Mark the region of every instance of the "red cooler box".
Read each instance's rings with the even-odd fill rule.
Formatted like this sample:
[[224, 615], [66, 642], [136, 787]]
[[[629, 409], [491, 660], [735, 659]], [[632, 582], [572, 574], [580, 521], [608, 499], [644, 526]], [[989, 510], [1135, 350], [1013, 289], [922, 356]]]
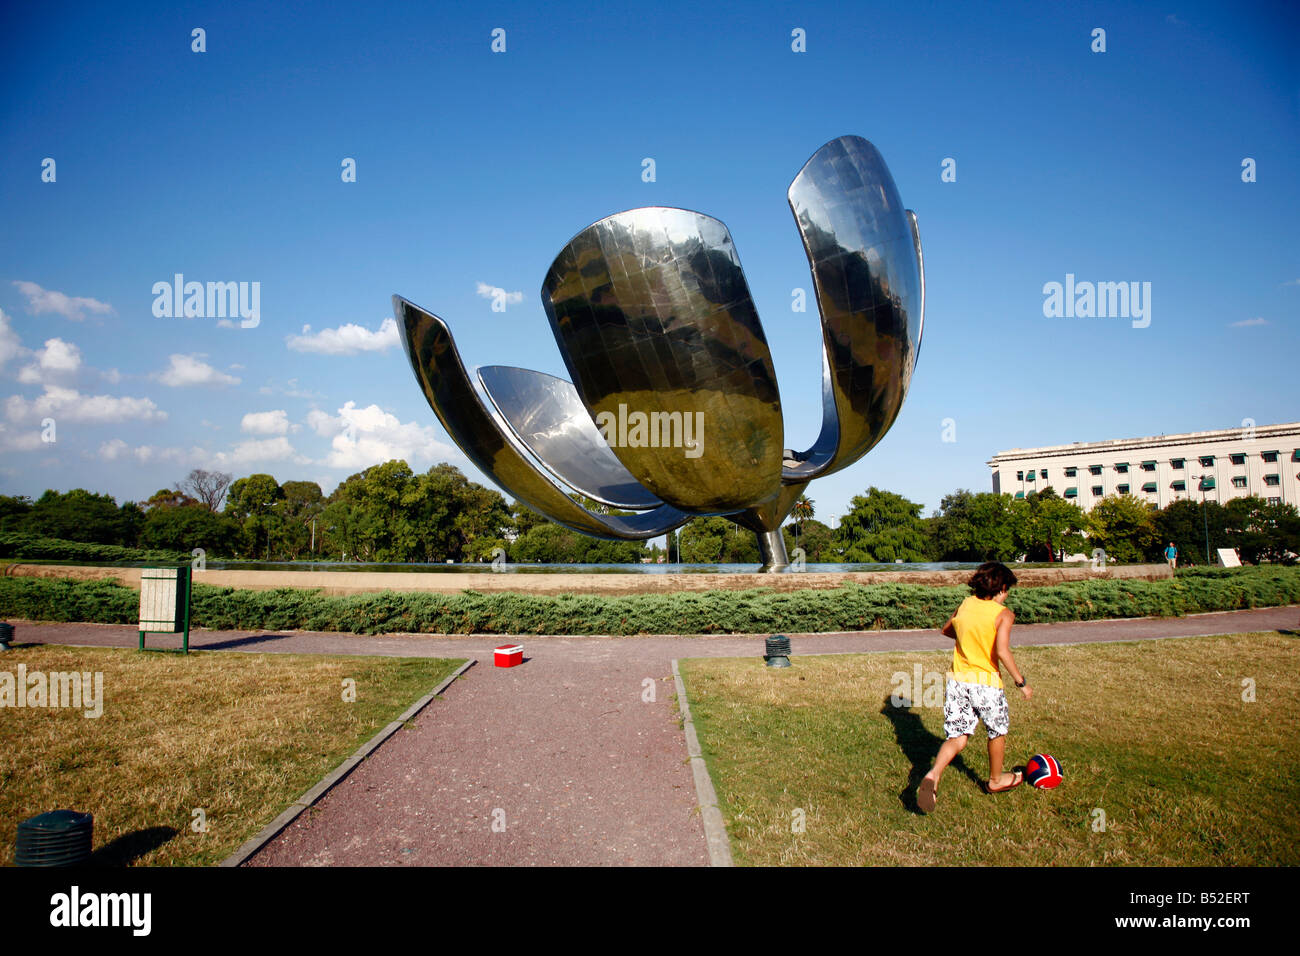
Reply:
[[515, 645], [505, 645], [496, 647], [494, 653], [496, 667], [512, 667], [523, 663], [523, 645]]

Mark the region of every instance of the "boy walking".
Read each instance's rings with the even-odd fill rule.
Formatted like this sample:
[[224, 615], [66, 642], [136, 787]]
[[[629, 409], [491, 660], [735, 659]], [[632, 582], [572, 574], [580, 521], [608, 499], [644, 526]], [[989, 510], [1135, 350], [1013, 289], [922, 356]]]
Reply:
[[969, 582], [974, 594], [966, 598], [941, 630], [943, 634], [955, 640], [953, 669], [946, 686], [944, 730], [946, 737], [931, 771], [922, 779], [917, 796], [918, 807], [927, 814], [936, 807], [939, 780], [947, 766], [964, 748], [980, 720], [987, 729], [989, 762], [988, 793], [1001, 793], [1021, 785], [1023, 777], [1022, 771], [1004, 772], [1005, 742], [1009, 727], [1009, 714], [999, 668], [1004, 664], [1026, 700], [1033, 694], [1014, 660], [1008, 641], [1015, 614], [1004, 605], [1010, 587], [1016, 583], [1016, 576], [1000, 562], [983, 563]]

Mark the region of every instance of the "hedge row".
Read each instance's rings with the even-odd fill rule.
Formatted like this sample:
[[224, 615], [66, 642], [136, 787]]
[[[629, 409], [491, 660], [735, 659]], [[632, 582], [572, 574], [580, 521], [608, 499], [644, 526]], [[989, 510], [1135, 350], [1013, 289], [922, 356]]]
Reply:
[[[848, 585], [837, 589], [778, 592], [763, 589], [621, 596], [540, 596], [511, 593], [432, 594], [389, 591], [351, 596], [327, 596], [305, 589], [245, 590], [194, 585], [192, 626], [223, 630], [317, 630], [374, 634], [390, 632], [585, 635], [812, 632], [939, 627], [969, 592], [967, 588], [896, 584]], [[1165, 581], [1105, 580], [1012, 590], [1007, 602], [1022, 624], [1148, 616], [1160, 617], [1300, 603], [1300, 569], [1274, 567], [1184, 574]], [[17, 577], [0, 579], [0, 615], [31, 620], [131, 623], [138, 621], [138, 592], [115, 583]]]
[[0, 558], [85, 561], [102, 562], [155, 562], [172, 564], [190, 561], [190, 555], [168, 550], [150, 550], [111, 545], [78, 542], [23, 533], [10, 532], [0, 534]]

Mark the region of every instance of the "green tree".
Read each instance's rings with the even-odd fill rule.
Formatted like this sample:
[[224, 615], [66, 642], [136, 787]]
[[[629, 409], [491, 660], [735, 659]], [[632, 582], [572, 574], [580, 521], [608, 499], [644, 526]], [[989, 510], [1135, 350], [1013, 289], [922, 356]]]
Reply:
[[189, 552], [196, 548], [204, 549], [208, 557], [233, 556], [240, 546], [242, 528], [231, 516], [213, 513], [202, 502], [189, 505], [151, 508], [145, 517], [140, 539], [142, 547]]
[[239, 522], [244, 532], [240, 547], [241, 554], [270, 559], [272, 540], [279, 528], [279, 519], [274, 510], [277, 503], [284, 495], [277, 481], [269, 474], [259, 473], [234, 481], [229, 487], [224, 514]]
[[755, 534], [722, 517], [700, 517], [692, 520], [679, 531], [678, 544], [682, 562], [692, 564], [733, 563], [750, 564], [760, 562], [761, 558]]
[[142, 513], [133, 502], [128, 509], [118, 507], [114, 498], [106, 494], [95, 494], [83, 489], [73, 489], [66, 493], [48, 489], [16, 523], [15, 531], [80, 542], [132, 546], [136, 544]]
[[1151, 505], [1130, 495], [1115, 494], [1104, 497], [1093, 508], [1089, 515], [1092, 528], [1089, 542], [1104, 549], [1109, 560], [1124, 563], [1132, 563], [1150, 559], [1150, 555], [1158, 549], [1158, 534], [1155, 522], [1156, 509]]
[[607, 563], [637, 563], [649, 553], [641, 542], [613, 541], [594, 538], [547, 521], [532, 526], [507, 548], [512, 562], [523, 563], [564, 564]]
[[[1155, 516], [1157, 535], [1154, 548], [1158, 553], [1157, 560], [1163, 557], [1163, 550], [1171, 541], [1177, 546], [1179, 565], [1212, 563], [1216, 549], [1231, 547], [1226, 530], [1226, 517], [1224, 509], [1217, 501], [1209, 500], [1203, 502], [1190, 499], [1180, 499], [1169, 504]], [[1206, 551], [1208, 534], [1210, 551], [1208, 557]]]
[[1300, 518], [1294, 506], [1285, 503], [1269, 504], [1257, 495], [1229, 500], [1224, 506], [1227, 546], [1236, 548], [1242, 560], [1254, 564], [1264, 561], [1292, 563], [1300, 549]]
[[1013, 503], [1012, 512], [1018, 516], [1014, 523], [1019, 547], [1030, 560], [1046, 560], [1050, 562], [1057, 560], [1058, 552], [1072, 554], [1082, 552], [1086, 545], [1085, 534], [1090, 526], [1084, 511], [1072, 502], [1060, 498], [1050, 485], [1040, 491], [1032, 492], [1022, 503]]
[[783, 532], [788, 552], [793, 559], [795, 547], [802, 547], [805, 553], [805, 560], [809, 563], [837, 563], [840, 559], [832, 544], [833, 533], [831, 528], [822, 522], [811, 518], [805, 518], [802, 523], [802, 530], [796, 539], [791, 525], [786, 525]]
[[1010, 494], [980, 493], [959, 489], [941, 499], [940, 512], [930, 520], [932, 547], [930, 554], [935, 561], [1012, 561], [1022, 552], [1016, 533], [1019, 520], [1014, 500]]
[[[313, 543], [312, 522], [318, 523], [326, 501], [318, 483], [311, 481], [286, 481], [281, 487], [281, 496], [271, 508], [276, 519], [275, 534], [272, 543], [272, 551], [278, 559], [297, 560], [305, 553], [309, 553]], [[322, 542], [321, 536], [316, 534], [317, 545]]]
[[6, 532], [15, 531], [32, 508], [32, 501], [26, 496], [14, 496], [0, 495], [0, 532]]
[[922, 506], [899, 495], [873, 487], [863, 496], [856, 496], [851, 500], [849, 512], [843, 516], [833, 535], [833, 545], [846, 563], [861, 563], [907, 561], [925, 561], [927, 541], [920, 516]]

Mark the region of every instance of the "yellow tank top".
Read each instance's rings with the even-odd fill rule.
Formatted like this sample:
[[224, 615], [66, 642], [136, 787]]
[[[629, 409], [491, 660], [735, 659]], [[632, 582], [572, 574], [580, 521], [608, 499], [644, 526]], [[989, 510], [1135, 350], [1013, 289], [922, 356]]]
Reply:
[[971, 595], [960, 605], [953, 622], [957, 637], [954, 650], [952, 678], [960, 682], [977, 683], [1001, 688], [1003, 686], [998, 667], [992, 660], [996, 634], [996, 620], [1005, 607], [994, 600], [984, 600]]

